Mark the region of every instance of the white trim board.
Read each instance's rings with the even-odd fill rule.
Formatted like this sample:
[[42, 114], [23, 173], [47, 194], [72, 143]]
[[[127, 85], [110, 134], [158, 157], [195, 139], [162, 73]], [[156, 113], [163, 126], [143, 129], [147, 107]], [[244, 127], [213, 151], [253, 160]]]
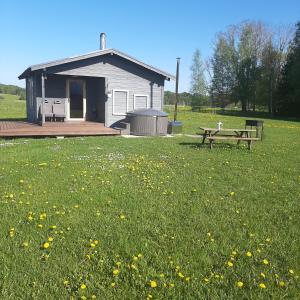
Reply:
[[[129, 90], [121, 89], [113, 89], [112, 92], [112, 113], [113, 115], [126, 116], [126, 114], [129, 110]], [[115, 98], [115, 92], [125, 92], [126, 94], [126, 112], [124, 113], [116, 113], [115, 110], [114, 100]]]

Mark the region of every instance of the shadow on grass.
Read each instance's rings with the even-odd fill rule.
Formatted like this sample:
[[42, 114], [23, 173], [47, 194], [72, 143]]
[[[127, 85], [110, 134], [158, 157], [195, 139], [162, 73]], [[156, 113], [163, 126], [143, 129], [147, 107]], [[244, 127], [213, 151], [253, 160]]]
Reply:
[[[207, 143], [202, 144], [202, 142], [182, 142], [178, 144], [180, 145], [194, 149], [209, 149], [209, 144]], [[214, 143], [213, 146], [212, 151], [214, 148], [219, 149], [228, 149], [239, 148], [243, 148], [243, 146], [241, 145], [239, 146], [235, 144], [231, 143]]]
[[289, 121], [300, 122], [300, 119], [295, 117], [288, 117], [276, 116], [272, 116], [266, 112], [254, 112], [250, 111], [246, 112], [231, 110], [220, 110], [216, 112], [216, 114], [221, 115], [230, 116], [234, 116], [248, 118], [259, 118], [272, 120]]

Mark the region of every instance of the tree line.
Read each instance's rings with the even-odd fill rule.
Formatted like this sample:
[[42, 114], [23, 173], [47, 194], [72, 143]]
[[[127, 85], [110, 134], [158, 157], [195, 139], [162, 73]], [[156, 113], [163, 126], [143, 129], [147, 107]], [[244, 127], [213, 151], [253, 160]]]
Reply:
[[9, 85], [1, 84], [0, 82], [0, 94], [10, 94], [19, 96], [19, 100], [25, 100], [26, 98], [26, 90], [23, 88], [13, 85]]
[[[246, 21], [236, 25], [229, 26], [226, 31], [217, 34], [213, 45], [213, 55], [204, 61], [201, 57], [200, 50], [196, 49], [193, 56], [191, 67], [191, 92], [179, 97], [184, 103], [194, 106], [212, 105], [224, 108], [230, 104], [241, 107], [243, 113], [250, 110], [267, 109], [270, 115], [300, 116], [300, 21], [296, 25], [296, 30], [290, 26], [271, 27], [259, 21]], [[165, 100], [169, 101], [167, 96]]]

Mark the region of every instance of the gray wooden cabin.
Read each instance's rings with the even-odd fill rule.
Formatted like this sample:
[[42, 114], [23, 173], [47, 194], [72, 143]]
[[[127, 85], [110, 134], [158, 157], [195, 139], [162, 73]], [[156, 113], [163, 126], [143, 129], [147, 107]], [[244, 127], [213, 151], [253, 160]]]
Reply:
[[64, 121], [92, 121], [104, 123], [108, 127], [112, 127], [125, 117], [128, 111], [141, 108], [151, 108], [162, 110], [164, 102], [164, 80], [176, 79], [172, 75], [153, 67], [115, 49], [104, 49], [87, 54], [49, 62], [32, 66], [28, 68], [20, 75], [18, 79], [26, 79], [26, 94], [27, 116], [29, 122], [41, 122], [50, 121], [45, 112], [45, 103], [60, 103], [66, 116], [62, 116]]

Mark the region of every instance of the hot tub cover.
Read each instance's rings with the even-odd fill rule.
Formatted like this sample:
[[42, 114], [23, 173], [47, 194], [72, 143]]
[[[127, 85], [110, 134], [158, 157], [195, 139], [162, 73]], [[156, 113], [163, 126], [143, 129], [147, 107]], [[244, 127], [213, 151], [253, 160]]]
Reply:
[[128, 112], [127, 115], [132, 116], [147, 116], [151, 117], [152, 116], [163, 117], [167, 117], [168, 115], [168, 114], [162, 111], [157, 110], [149, 108], [150, 109], [139, 109]]

